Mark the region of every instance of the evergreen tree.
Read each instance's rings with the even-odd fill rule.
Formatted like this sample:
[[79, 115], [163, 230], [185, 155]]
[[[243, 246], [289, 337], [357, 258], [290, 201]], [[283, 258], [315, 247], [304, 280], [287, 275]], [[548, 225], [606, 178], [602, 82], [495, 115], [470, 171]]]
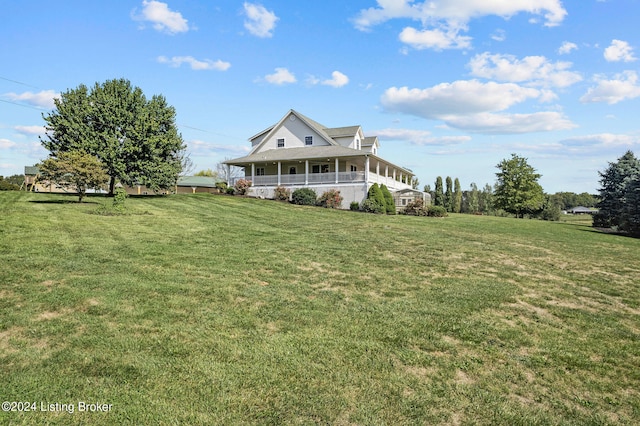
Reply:
[[480, 212], [479, 196], [479, 192], [476, 184], [471, 182], [470, 189], [468, 199], [469, 213], [475, 214]]
[[380, 189], [384, 197], [385, 201], [385, 205], [386, 213], [391, 215], [395, 215], [396, 213], [396, 209], [395, 202], [393, 196], [385, 184], [380, 185]]
[[369, 189], [367, 198], [373, 201], [385, 211], [386, 211], [386, 203], [384, 195], [380, 187], [376, 182]]
[[625, 212], [629, 211], [629, 208], [625, 206], [626, 195], [630, 195], [633, 199], [633, 191], [627, 192], [627, 186], [640, 171], [640, 162], [631, 151], [628, 151], [614, 163], [609, 163], [609, 167], [603, 172], [599, 173], [601, 177], [600, 201], [597, 206], [599, 211], [594, 217], [594, 226], [599, 227], [619, 227], [624, 220]]
[[462, 208], [462, 193], [459, 179], [455, 177], [454, 184], [453, 207], [453, 212], [456, 213], [460, 213]]
[[102, 84], [97, 83], [90, 89], [83, 85], [63, 93], [55, 102], [56, 109], [43, 117], [46, 123], [47, 134], [41, 140], [43, 146], [50, 151], [52, 157], [57, 157], [60, 153], [81, 150], [99, 159], [110, 177], [109, 192], [112, 196], [116, 180], [126, 185], [143, 184], [155, 191], [173, 187], [183, 167], [185, 145], [175, 123], [176, 110], [168, 105], [164, 97], [155, 94], [149, 101], [138, 87], [133, 87], [127, 79], [107, 80]]
[[434, 205], [435, 206], [445, 206], [444, 201], [443, 182], [442, 177], [438, 176], [435, 183]]
[[627, 180], [625, 187], [624, 198], [624, 206], [622, 212], [620, 227], [621, 230], [635, 236], [640, 236], [640, 171]]
[[446, 181], [446, 187], [444, 197], [444, 207], [446, 208], [447, 212], [453, 212], [453, 200], [452, 181], [451, 177], [447, 176]]

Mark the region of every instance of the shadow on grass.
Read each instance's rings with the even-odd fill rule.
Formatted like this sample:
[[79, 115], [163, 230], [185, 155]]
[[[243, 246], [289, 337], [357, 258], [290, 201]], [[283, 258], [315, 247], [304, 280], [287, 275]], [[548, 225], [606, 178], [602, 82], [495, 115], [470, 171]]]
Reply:
[[585, 232], [595, 233], [609, 235], [617, 237], [623, 237], [635, 239], [640, 239], [640, 235], [631, 234], [624, 232], [614, 230], [610, 228], [604, 228], [592, 227], [590, 228], [580, 229], [580, 231]]

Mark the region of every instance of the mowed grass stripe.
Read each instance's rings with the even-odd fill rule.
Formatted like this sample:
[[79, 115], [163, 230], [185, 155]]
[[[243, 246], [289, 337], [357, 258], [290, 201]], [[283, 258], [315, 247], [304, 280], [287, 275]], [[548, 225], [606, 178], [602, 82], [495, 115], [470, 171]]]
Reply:
[[443, 219], [377, 216], [226, 196], [192, 195], [127, 199], [127, 215], [105, 216], [94, 214], [104, 199], [91, 197], [83, 204], [72, 203], [73, 196], [0, 192], [0, 245], [4, 262], [0, 275], [0, 394], [3, 399], [71, 403], [83, 400], [114, 404], [110, 413], [0, 413], [0, 422], [19, 424], [153, 423], [228, 424], [635, 424], [640, 417], [640, 320], [640, 240], [593, 232], [586, 222], [560, 223], [460, 215]]

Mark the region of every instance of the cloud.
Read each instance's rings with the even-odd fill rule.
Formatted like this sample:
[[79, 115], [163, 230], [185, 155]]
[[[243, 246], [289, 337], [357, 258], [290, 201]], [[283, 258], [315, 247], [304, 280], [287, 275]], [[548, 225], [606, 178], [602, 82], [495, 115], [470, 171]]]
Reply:
[[338, 71], [333, 71], [332, 73], [332, 77], [333, 78], [322, 81], [321, 84], [330, 86], [336, 88], [342, 87], [348, 84], [349, 80], [348, 76]]
[[417, 30], [411, 27], [405, 27], [398, 37], [404, 43], [409, 45], [418, 50], [429, 49], [439, 50], [448, 49], [467, 49], [471, 47], [471, 37], [459, 35], [461, 28], [438, 28], [431, 30]]
[[573, 50], [577, 50], [578, 46], [574, 43], [566, 41], [564, 41], [560, 48], [558, 50], [558, 54], [562, 55], [564, 54], [568, 54]]
[[400, 140], [407, 141], [415, 145], [420, 145], [443, 146], [463, 143], [471, 140], [471, 136], [449, 136], [433, 137], [430, 131], [406, 129], [383, 129], [381, 130], [373, 131], [372, 134], [376, 134], [381, 140]]
[[187, 143], [188, 148], [192, 153], [199, 154], [209, 154], [213, 151], [223, 151], [233, 153], [241, 154], [245, 154], [251, 150], [248, 146], [240, 146], [210, 142], [200, 140], [192, 140]]
[[626, 62], [631, 62], [637, 59], [633, 55], [633, 48], [625, 41], [613, 39], [611, 45], [605, 49], [604, 54], [605, 59], [610, 62], [617, 62], [621, 61]]
[[569, 62], [557, 62], [553, 63], [543, 56], [529, 56], [519, 59], [511, 55], [490, 54], [486, 52], [477, 55], [470, 60], [469, 65], [473, 76], [515, 83], [526, 82], [533, 86], [554, 87], [566, 87], [582, 80], [580, 74], [568, 70], [573, 64]]
[[34, 125], [30, 126], [23, 126], [19, 125], [14, 127], [15, 130], [19, 133], [25, 135], [44, 135], [46, 132], [46, 128], [43, 126]]
[[413, 2], [413, 0], [377, 0], [377, 7], [360, 10], [356, 17], [352, 20], [355, 27], [362, 31], [367, 31], [377, 25], [393, 19], [409, 19], [421, 22], [423, 29], [419, 30], [409, 27], [405, 28], [401, 36], [402, 41], [408, 40], [413, 45], [423, 49], [430, 48], [442, 49], [449, 48], [466, 48], [470, 46], [471, 37], [461, 36], [460, 33], [468, 30], [467, 23], [473, 19], [488, 16], [499, 16], [506, 19], [520, 13], [527, 13], [544, 16], [546, 26], [554, 26], [559, 25], [567, 14], [560, 0], [539, 0], [535, 1], [517, 0], [495, 0], [491, 1], [481, 0], [429, 0], [421, 2]]
[[271, 11], [268, 11], [264, 6], [245, 2], [244, 5], [244, 9], [247, 19], [245, 20], [244, 27], [252, 34], [258, 37], [265, 38], [272, 37], [276, 22], [280, 19]]
[[174, 34], [188, 31], [189, 29], [188, 21], [182, 17], [181, 13], [170, 10], [167, 3], [160, 2], [155, 0], [145, 0], [141, 3], [143, 7], [140, 15], [132, 14], [133, 19], [140, 21], [146, 21], [151, 22], [156, 30], [170, 34]]
[[59, 98], [61, 95], [53, 90], [46, 90], [35, 93], [29, 91], [21, 94], [11, 93], [7, 93], [2, 95], [14, 101], [20, 101], [35, 106], [48, 109], [52, 109], [55, 107], [54, 100], [55, 98]]
[[11, 140], [0, 138], [0, 149], [11, 149], [17, 146], [17, 144]]
[[611, 105], [628, 99], [632, 99], [640, 96], [640, 87], [638, 84], [638, 77], [636, 71], [625, 71], [624, 73], [616, 75], [614, 79], [607, 79], [602, 76], [595, 76], [597, 86], [588, 89], [587, 93], [580, 98], [580, 102], [587, 103], [605, 102]]
[[501, 42], [506, 40], [506, 33], [505, 31], [501, 29], [497, 29], [491, 36], [491, 38], [495, 41]]
[[496, 134], [537, 132], [572, 128], [576, 126], [558, 112], [540, 112], [532, 114], [517, 114], [497, 113], [506, 110], [512, 106], [531, 99], [546, 101], [549, 97], [548, 91], [525, 87], [512, 83], [498, 83], [494, 82], [482, 83], [476, 80], [443, 83], [426, 89], [410, 89], [406, 87], [397, 88], [393, 87], [386, 90], [381, 99], [382, 105], [387, 112], [397, 112], [433, 120], [441, 120], [451, 127], [475, 132]]
[[168, 64], [172, 67], [180, 67], [184, 63], [188, 64], [192, 70], [214, 70], [225, 71], [230, 68], [231, 64], [220, 60], [214, 61], [208, 59], [202, 60], [198, 60], [190, 56], [176, 56], [169, 58], [160, 55], [157, 59], [158, 63]]
[[291, 84], [297, 82], [295, 75], [285, 68], [276, 68], [275, 73], [267, 75], [264, 78], [267, 82], [273, 84], [278, 85]]

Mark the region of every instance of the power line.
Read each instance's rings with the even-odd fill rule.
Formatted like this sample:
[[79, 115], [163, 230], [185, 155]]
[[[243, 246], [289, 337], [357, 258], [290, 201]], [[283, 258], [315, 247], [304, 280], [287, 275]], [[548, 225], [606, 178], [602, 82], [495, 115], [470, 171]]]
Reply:
[[41, 108], [40, 108], [29, 105], [22, 104], [5, 100], [1, 99], [0, 98], [0, 102], [4, 102], [10, 104], [20, 106], [26, 108], [34, 109], [40, 111], [45, 111]]
[[15, 80], [7, 78], [0, 76], [0, 79], [28, 87], [39, 89], [37, 86], [35, 86], [25, 83]]

